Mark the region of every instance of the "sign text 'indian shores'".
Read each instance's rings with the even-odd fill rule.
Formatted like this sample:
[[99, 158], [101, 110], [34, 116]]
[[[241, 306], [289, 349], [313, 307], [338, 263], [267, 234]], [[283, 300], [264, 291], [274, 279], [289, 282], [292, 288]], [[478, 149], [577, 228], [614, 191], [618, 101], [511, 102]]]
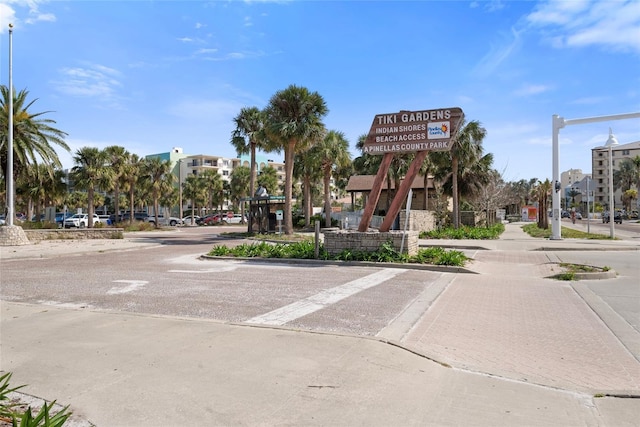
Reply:
[[414, 111], [402, 111], [398, 113], [376, 115], [373, 122], [363, 148], [365, 154], [377, 154], [415, 152], [422, 151], [446, 151], [450, 149], [452, 138], [456, 133], [464, 115], [459, 107], [432, 110]]

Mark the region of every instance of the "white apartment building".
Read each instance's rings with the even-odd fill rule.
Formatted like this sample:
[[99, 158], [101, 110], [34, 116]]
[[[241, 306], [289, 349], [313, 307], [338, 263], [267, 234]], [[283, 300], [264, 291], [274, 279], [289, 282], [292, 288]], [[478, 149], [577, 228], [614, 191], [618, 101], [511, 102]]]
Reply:
[[[592, 166], [594, 198], [595, 202], [607, 207], [609, 199], [609, 178], [611, 175], [609, 171], [609, 148], [605, 146], [600, 146], [592, 149]], [[640, 141], [630, 143], [622, 144], [612, 147], [611, 156], [613, 173], [619, 169], [620, 162], [625, 159], [631, 159], [640, 156]], [[622, 193], [620, 189], [614, 190], [614, 209], [623, 209], [621, 198]], [[637, 198], [636, 203], [640, 203]]]

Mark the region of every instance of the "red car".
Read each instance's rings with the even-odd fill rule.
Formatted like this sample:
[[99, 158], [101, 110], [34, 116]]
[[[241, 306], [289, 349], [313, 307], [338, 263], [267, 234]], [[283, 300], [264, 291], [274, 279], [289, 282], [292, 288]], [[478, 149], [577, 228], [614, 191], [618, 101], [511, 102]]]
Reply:
[[221, 222], [222, 219], [220, 214], [211, 214], [203, 217], [198, 220], [198, 224], [201, 225], [210, 225], [222, 223]]

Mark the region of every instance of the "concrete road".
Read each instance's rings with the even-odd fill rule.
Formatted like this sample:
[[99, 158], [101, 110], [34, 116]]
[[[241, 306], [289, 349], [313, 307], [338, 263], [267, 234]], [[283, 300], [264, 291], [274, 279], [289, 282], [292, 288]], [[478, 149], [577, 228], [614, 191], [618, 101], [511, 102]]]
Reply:
[[[98, 425], [473, 425], [636, 425], [640, 415], [640, 400], [612, 397], [640, 393], [640, 363], [630, 354], [630, 343], [638, 341], [637, 329], [620, 338], [573, 287], [543, 278], [555, 269], [551, 262], [585, 255], [564, 242], [562, 251], [536, 252], [518, 233], [505, 235], [505, 248], [477, 252], [473, 275], [374, 267], [303, 266], [232, 261], [202, 261], [197, 257], [221, 241], [214, 228], [184, 229], [170, 233], [129, 235], [118, 250], [104, 242], [84, 242], [86, 248], [61, 244], [11, 250], [0, 248], [2, 313], [0, 369], [14, 372], [16, 382], [29, 384], [27, 392], [71, 404], [76, 413]], [[634, 251], [617, 251], [623, 286], [616, 293], [631, 292]], [[588, 285], [596, 304], [614, 311], [611, 324], [620, 324], [622, 317], [600, 295], [613, 289]], [[632, 321], [638, 311], [630, 303], [627, 310]]]

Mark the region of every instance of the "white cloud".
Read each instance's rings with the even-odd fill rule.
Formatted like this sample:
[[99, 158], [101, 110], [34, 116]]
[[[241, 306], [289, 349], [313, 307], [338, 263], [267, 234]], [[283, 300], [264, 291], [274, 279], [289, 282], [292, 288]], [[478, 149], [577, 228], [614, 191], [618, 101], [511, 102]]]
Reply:
[[8, 25], [12, 22], [15, 26], [16, 21], [15, 10], [7, 4], [4, 3], [0, 3], [0, 34], [3, 34], [8, 31]]
[[529, 84], [531, 85], [526, 85], [515, 91], [514, 90], [514, 95], [523, 97], [526, 96], [535, 95], [549, 91], [551, 88], [550, 86], [542, 85], [537, 85]]
[[195, 52], [196, 55], [207, 54], [212, 54], [218, 52], [218, 49], [212, 48], [201, 48]]
[[58, 91], [70, 96], [93, 97], [99, 97], [112, 100], [115, 96], [117, 88], [122, 86], [119, 80], [121, 73], [114, 69], [97, 64], [89, 64], [85, 67], [69, 67], [58, 70], [61, 75], [61, 80], [55, 81], [53, 83]]
[[487, 76], [492, 74], [504, 61], [508, 59], [510, 55], [518, 50], [522, 44], [521, 39], [521, 32], [512, 27], [511, 34], [502, 34], [503, 41], [496, 45], [492, 45], [490, 50], [480, 61], [474, 68], [474, 72], [482, 76]]
[[640, 2], [633, 0], [617, 1], [593, 2], [581, 1], [551, 1], [542, 3], [537, 9], [526, 18], [531, 25], [545, 30], [545, 37], [552, 46], [557, 48], [599, 46], [615, 51], [633, 51], [640, 54]]

